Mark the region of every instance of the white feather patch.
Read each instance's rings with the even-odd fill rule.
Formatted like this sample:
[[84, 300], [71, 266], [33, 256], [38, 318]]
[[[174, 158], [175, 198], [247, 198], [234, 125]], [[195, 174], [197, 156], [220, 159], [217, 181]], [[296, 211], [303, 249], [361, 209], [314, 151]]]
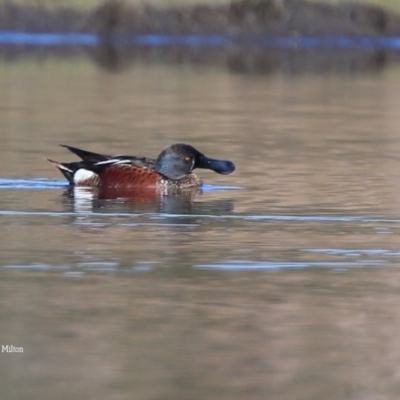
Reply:
[[100, 165], [114, 164], [115, 163], [119, 160], [117, 159], [111, 159], [109, 160], [101, 161], [94, 164], [95, 165], [99, 166]]
[[74, 175], [74, 183], [78, 185], [89, 180], [93, 179], [96, 175], [93, 171], [88, 170], [81, 168], [82, 169], [78, 169]]
[[67, 171], [71, 173], [74, 171], [72, 170], [69, 168], [68, 168], [65, 166], [59, 163], [56, 164], [59, 169]]
[[131, 160], [127, 159], [109, 159], [111, 160], [107, 160], [95, 163], [94, 165], [98, 166], [102, 165], [106, 165], [108, 164], [113, 165], [130, 164], [131, 162]]

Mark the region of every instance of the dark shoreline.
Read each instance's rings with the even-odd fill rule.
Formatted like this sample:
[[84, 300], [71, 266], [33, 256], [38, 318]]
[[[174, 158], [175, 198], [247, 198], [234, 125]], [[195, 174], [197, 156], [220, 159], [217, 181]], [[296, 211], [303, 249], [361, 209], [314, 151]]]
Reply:
[[309, 3], [303, 0], [233, 0], [229, 4], [216, 6], [196, 5], [175, 7], [137, 6], [127, 4], [120, 0], [106, 0], [102, 5], [88, 12], [66, 8], [53, 11], [31, 6], [22, 6], [9, 2], [0, 5], [0, 30], [24, 32], [69, 32], [94, 33], [107, 37], [114, 35], [153, 34], [213, 34], [239, 36], [258, 35], [280, 37], [312, 36], [316, 37], [331, 36], [365, 37], [396, 36], [400, 35], [400, 16], [377, 6], [349, 3], [336, 6], [319, 3]]
[[0, 46], [0, 62], [9, 63], [23, 63], [27, 61], [35, 61], [39, 63], [55, 58], [68, 61], [87, 59], [100, 69], [112, 73], [116, 73], [127, 70], [139, 65], [146, 66], [159, 65], [175, 67], [190, 67], [215, 68], [222, 69], [234, 74], [271, 75], [278, 72], [287, 75], [316, 74], [332, 74], [349, 75], [361, 73], [368, 73], [377, 74], [381, 73], [389, 66], [398, 66], [400, 62], [400, 51], [385, 49], [341, 49], [324, 48], [312, 49], [290, 48], [285, 49], [252, 47], [231, 47], [215, 48], [182, 46], [160, 47], [136, 46], [116, 46], [111, 43], [104, 43], [96, 46]]
[[337, 46], [325, 46], [310, 48], [293, 45], [286, 47], [260, 45], [247, 40], [240, 40], [222, 46], [190, 45], [140, 45], [114, 39], [136, 34], [229, 35], [245, 39], [254, 36], [292, 38], [294, 43], [303, 37], [323, 38], [328, 37], [367, 38], [374, 39], [400, 35], [400, 17], [378, 7], [355, 5], [332, 6], [319, 4], [309, 4], [302, 0], [251, 0], [235, 1], [224, 6], [191, 6], [167, 8], [145, 6], [137, 7], [129, 6], [118, 0], [109, 0], [95, 10], [87, 13], [69, 9], [54, 11], [42, 10], [32, 7], [20, 7], [10, 2], [0, 6], [0, 30], [6, 31], [40, 33], [94, 33], [100, 36], [99, 45], [93, 46], [78, 45], [60, 46], [0, 45], [0, 60], [7, 62], [18, 62], [27, 59], [43, 59], [47, 57], [87, 57], [100, 68], [112, 72], [128, 69], [137, 64], [191, 65], [223, 68], [233, 73], [248, 74], [269, 74], [279, 71], [289, 75], [307, 73], [330, 73], [349, 74], [361, 72], [379, 73], [390, 64], [398, 64], [400, 60], [400, 50], [376, 46], [356, 46], [349, 48]]

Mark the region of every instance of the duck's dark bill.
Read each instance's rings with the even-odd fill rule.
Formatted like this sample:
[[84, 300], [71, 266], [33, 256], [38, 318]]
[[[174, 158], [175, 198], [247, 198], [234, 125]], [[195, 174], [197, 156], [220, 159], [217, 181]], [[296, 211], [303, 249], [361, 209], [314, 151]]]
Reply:
[[232, 173], [235, 169], [235, 167], [234, 163], [228, 160], [222, 160], [212, 159], [205, 157], [204, 156], [198, 166], [198, 168], [203, 168], [212, 170], [217, 173], [222, 174], [228, 174]]

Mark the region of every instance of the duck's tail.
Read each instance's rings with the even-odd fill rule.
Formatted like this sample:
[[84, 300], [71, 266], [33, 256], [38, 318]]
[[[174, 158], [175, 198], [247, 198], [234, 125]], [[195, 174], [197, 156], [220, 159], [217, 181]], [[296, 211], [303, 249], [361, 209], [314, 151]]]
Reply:
[[84, 150], [70, 146], [61, 144], [60, 146], [66, 148], [87, 163], [95, 163], [108, 160], [113, 157], [108, 155], [104, 155]]
[[47, 159], [47, 161], [56, 166], [61, 172], [69, 182], [70, 184], [74, 184], [74, 177], [75, 173], [80, 167], [79, 168], [79, 163], [61, 163], [57, 161], [49, 159]]

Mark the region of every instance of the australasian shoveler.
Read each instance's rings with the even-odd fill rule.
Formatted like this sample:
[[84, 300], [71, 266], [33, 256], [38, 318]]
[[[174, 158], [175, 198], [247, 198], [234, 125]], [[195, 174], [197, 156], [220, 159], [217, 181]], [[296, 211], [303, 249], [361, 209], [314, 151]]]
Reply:
[[125, 155], [119, 155], [113, 156], [94, 153], [69, 146], [61, 145], [79, 157], [82, 161], [63, 163], [48, 159], [53, 164], [62, 172], [71, 185], [91, 187], [126, 188], [161, 188], [165, 189], [172, 188], [182, 189], [199, 187], [202, 183], [201, 179], [192, 172], [195, 168], [209, 169], [221, 174], [230, 174], [236, 169], [232, 161], [213, 159], [209, 158], [188, 144], [174, 144], [164, 149], [156, 159]]

